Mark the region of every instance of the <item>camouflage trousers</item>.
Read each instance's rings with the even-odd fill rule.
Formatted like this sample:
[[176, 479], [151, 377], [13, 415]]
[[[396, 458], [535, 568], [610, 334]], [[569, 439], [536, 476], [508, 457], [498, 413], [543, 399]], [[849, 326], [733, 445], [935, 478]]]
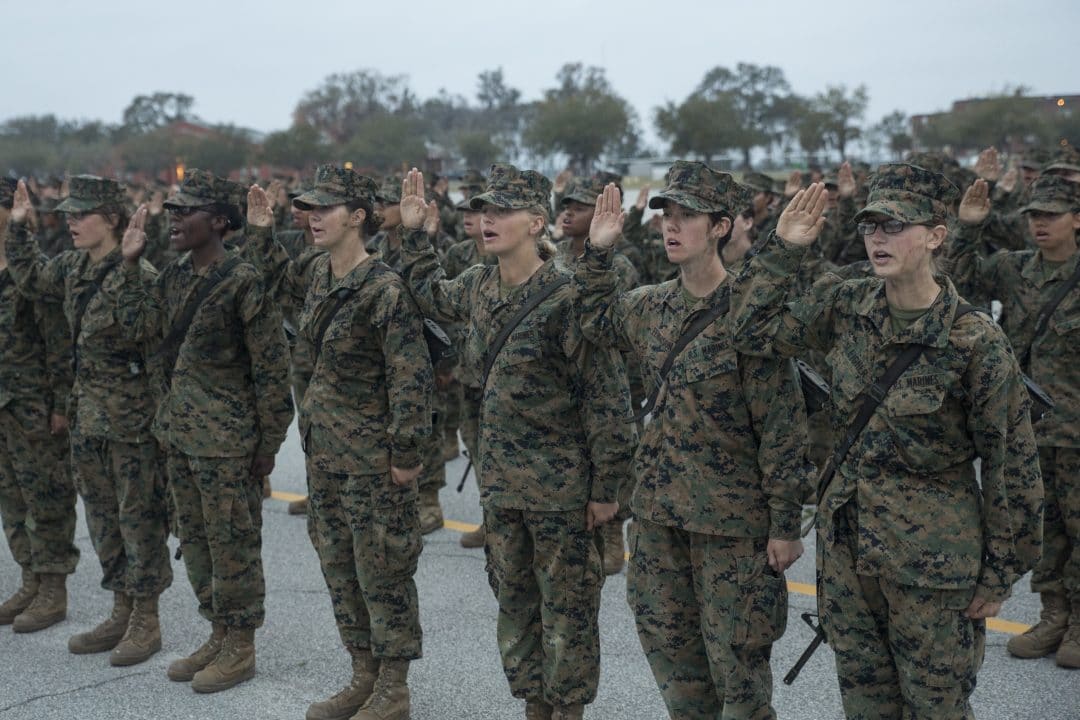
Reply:
[[167, 468], [176, 508], [180, 543], [188, 577], [199, 604], [199, 613], [209, 621], [240, 629], [252, 629], [263, 625], [265, 586], [261, 557], [262, 485], [250, 476], [251, 458], [212, 458], [189, 456], [173, 449], [168, 454]]
[[503, 667], [514, 697], [557, 705], [587, 704], [595, 700], [600, 672], [598, 617], [603, 575], [595, 533], [586, 531], [584, 509], [564, 512], [534, 512], [486, 506], [484, 512], [488, 576], [499, 605], [496, 634]]
[[415, 486], [401, 487], [394, 484], [388, 475], [358, 476], [323, 472], [309, 463], [309, 531], [318, 554], [340, 636], [346, 647], [370, 649], [375, 658], [414, 659], [421, 657], [422, 643], [418, 597], [414, 577], [423, 546]]
[[1080, 622], [1080, 448], [1040, 448], [1039, 455], [1045, 492], [1042, 554], [1032, 574], [1031, 587], [1033, 592], [1062, 594], [1068, 598], [1072, 608], [1073, 622]]
[[985, 650], [985, 620], [972, 621], [962, 614], [974, 595], [974, 590], [943, 590], [898, 585], [884, 578], [857, 574], [856, 569], [857, 510], [851, 501], [834, 516], [832, 538], [825, 530], [818, 530], [818, 605], [822, 625], [835, 655], [840, 690], [846, 717], [852, 720], [969, 720], [974, 718], [969, 702]]
[[161, 465], [161, 456], [156, 441], [134, 444], [81, 435], [76, 428], [72, 435], [72, 460], [76, 486], [84, 502], [90, 537], [103, 571], [102, 587], [107, 590], [124, 593], [137, 598], [156, 597], [171, 585], [173, 576], [167, 541], [169, 531], [165, 481]]
[[787, 618], [787, 593], [785, 580], [768, 567], [765, 538], [736, 538], [699, 534], [638, 519], [631, 524], [629, 540], [632, 552], [627, 574], [627, 599], [635, 619], [639, 639], [671, 718], [682, 720], [722, 720], [776, 718], [771, 702], [773, 682], [770, 665], [771, 645], [784, 634]]
[[66, 437], [52, 437], [44, 428], [40, 434], [29, 434], [6, 407], [0, 411], [0, 517], [12, 556], [21, 568], [35, 573], [70, 574], [74, 572], [79, 558], [79, 551], [73, 543], [76, 521], [76, 495], [69, 473], [68, 441]]

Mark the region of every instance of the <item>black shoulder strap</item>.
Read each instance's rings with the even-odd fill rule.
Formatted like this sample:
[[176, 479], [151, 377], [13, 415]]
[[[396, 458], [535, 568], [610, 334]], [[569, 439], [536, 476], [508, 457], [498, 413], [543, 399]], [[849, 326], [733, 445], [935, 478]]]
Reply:
[[155, 358], [161, 361], [167, 376], [170, 378], [177, 362], [180, 349], [197, 312], [210, 294], [231, 272], [243, 260], [239, 255], [233, 254], [226, 258], [206, 279], [195, 296], [184, 308], [166, 337], [162, 342], [155, 354]]
[[722, 315], [726, 314], [730, 306], [730, 293], [725, 293], [715, 304], [705, 310], [700, 311], [677, 339], [668, 353], [660, 369], [655, 376], [652, 390], [645, 403], [642, 407], [633, 417], [633, 422], [640, 422], [650, 413], [654, 410], [659, 393], [672, 367], [675, 360], [690, 343], [702, 332]]
[[[885, 371], [863, 394], [863, 401], [842, 442], [835, 449], [819, 480], [818, 493], [818, 501], [820, 502], [830, 481], [877, 409], [883, 401], [890, 389], [908, 368], [922, 355], [927, 346], [920, 344], [913, 344], [907, 346]], [[978, 310], [973, 306], [961, 303], [957, 308], [953, 322], [967, 314]]]
[[520, 323], [544, 301], [560, 288], [569, 283], [570, 277], [561, 277], [541, 287], [533, 294], [527, 300], [514, 316], [502, 327], [485, 354], [483, 371], [480, 389], [486, 388], [488, 378], [498, 355], [508, 338]]
[[81, 325], [86, 311], [92, 299], [96, 296], [109, 272], [120, 264], [122, 256], [118, 254], [103, 261], [91, 284], [82, 291], [75, 301], [73, 323], [71, 328], [73, 342], [77, 342], [81, 329]]
[[[333, 320], [344, 305], [360, 288], [344, 287], [331, 293], [335, 299], [333, 304], [323, 316], [316, 330], [313, 350], [314, 356], [312, 361], [317, 362], [320, 354], [324, 338]], [[369, 272], [367, 276], [369, 278], [383, 274], [387, 272], [393, 272], [390, 268], [377, 262]]]
[[78, 373], [78, 341], [84, 316], [92, 299], [96, 296], [109, 272], [119, 265], [122, 259], [122, 255], [118, 253], [114, 256], [103, 261], [91, 284], [83, 290], [75, 300], [73, 320], [71, 327], [72, 349], [72, 367], [73, 373]]
[[1054, 312], [1067, 295], [1075, 288], [1080, 280], [1080, 262], [1070, 276], [1054, 294], [1040, 309], [1036, 316], [1033, 333], [1029, 344], [1020, 362], [1021, 368], [1027, 368], [1029, 363], [1032, 349], [1036, 339], [1044, 333], [1048, 325], [1050, 318]]
[[313, 350], [314, 355], [313, 360], [317, 363], [321, 350], [323, 340], [331, 322], [344, 305], [356, 292], [357, 288], [346, 287], [340, 288], [333, 293], [334, 302], [330, 309], [324, 313], [316, 331]]

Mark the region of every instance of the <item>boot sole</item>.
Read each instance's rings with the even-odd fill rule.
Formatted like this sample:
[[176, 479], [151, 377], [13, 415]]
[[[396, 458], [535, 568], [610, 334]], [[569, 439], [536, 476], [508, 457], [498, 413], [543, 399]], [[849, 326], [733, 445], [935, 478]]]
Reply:
[[139, 664], [147, 660], [160, 651], [162, 646], [160, 640], [148, 649], [137, 655], [120, 655], [114, 654], [110, 656], [110, 665], [117, 667], [125, 667]]
[[174, 671], [171, 667], [168, 668], [166, 673], [169, 680], [175, 682], [191, 682], [197, 672], [203, 668], [189, 672], [182, 673], [179, 671]]
[[66, 610], [63, 615], [55, 616], [55, 618], [50, 618], [46, 621], [39, 621], [35, 624], [28, 626], [24, 624], [20, 625], [17, 621], [13, 622], [13, 630], [15, 633], [26, 634], [40, 631], [58, 624], [66, 619]]
[[192, 681], [192, 689], [196, 692], [206, 694], [218, 692], [229, 689], [254, 677], [256, 668], [252, 667], [236, 677], [222, 682], [211, 684], [198, 684]]
[[69, 640], [68, 646], [69, 653], [79, 655], [97, 654], [111, 651], [120, 643], [122, 636], [107, 644], [91, 645], [73, 646]]

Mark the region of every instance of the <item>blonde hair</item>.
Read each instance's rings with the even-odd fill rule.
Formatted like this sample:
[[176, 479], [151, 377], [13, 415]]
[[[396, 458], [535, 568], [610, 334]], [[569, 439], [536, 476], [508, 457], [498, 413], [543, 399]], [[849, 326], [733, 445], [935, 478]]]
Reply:
[[541, 217], [544, 221], [544, 225], [542, 230], [536, 239], [536, 245], [538, 254], [542, 260], [546, 261], [557, 255], [557, 248], [550, 236], [548, 226], [550, 219], [550, 211], [542, 205], [537, 204], [527, 208], [527, 212], [532, 215]]

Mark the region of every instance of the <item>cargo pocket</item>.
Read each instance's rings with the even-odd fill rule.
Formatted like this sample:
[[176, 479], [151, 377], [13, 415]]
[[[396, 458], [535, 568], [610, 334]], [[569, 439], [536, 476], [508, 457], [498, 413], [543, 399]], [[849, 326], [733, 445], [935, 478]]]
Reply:
[[765, 553], [736, 559], [738, 580], [737, 595], [732, 611], [731, 645], [751, 649], [769, 646], [784, 634], [787, 620], [787, 590], [784, 578], [769, 567]]
[[228, 489], [221, 499], [221, 512], [223, 517], [229, 517], [233, 537], [241, 537], [250, 533], [254, 528], [253, 511], [251, 505], [249, 488], [245, 487], [245, 483], [254, 483], [245, 478], [239, 481], [238, 485]]
[[395, 575], [410, 576], [414, 573], [423, 547], [415, 483], [403, 487], [395, 485], [388, 474], [374, 479], [372, 490], [373, 565], [376, 570], [382, 573], [391, 572]]
[[985, 621], [968, 619], [963, 613], [970, 603], [972, 595], [971, 590], [942, 590], [937, 593], [936, 612], [931, 620], [931, 636], [917, 655], [920, 660], [915, 670], [922, 675], [922, 682], [929, 687], [941, 688], [974, 685], [976, 673], [981, 665], [985, 648]]

